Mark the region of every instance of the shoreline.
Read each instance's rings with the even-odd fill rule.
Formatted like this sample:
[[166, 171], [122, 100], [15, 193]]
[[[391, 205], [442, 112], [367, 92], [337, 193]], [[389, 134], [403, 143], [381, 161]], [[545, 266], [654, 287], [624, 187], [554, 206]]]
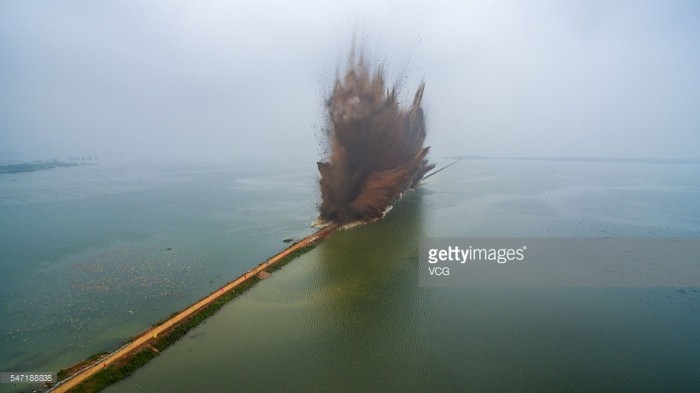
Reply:
[[329, 225], [292, 244], [286, 248], [190, 306], [153, 325], [153, 327], [131, 338], [121, 347], [110, 353], [98, 353], [58, 373], [58, 382], [45, 391], [58, 393], [71, 391], [82, 392], [97, 392], [114, 383], [126, 378], [184, 335], [216, 312], [226, 304], [249, 289], [264, 278], [300, 255], [312, 249], [338, 229], [336, 225]]
[[0, 174], [15, 174], [49, 170], [57, 168], [76, 167], [82, 165], [88, 165], [83, 162], [79, 163], [71, 161], [72, 162], [52, 161], [38, 161], [36, 162], [11, 164], [5, 165], [0, 165]]

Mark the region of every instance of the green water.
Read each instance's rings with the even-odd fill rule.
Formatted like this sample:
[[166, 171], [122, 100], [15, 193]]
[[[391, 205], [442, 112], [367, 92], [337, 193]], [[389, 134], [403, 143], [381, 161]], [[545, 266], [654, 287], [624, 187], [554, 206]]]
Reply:
[[[303, 166], [281, 165], [251, 168], [234, 163], [202, 164], [108, 164], [0, 176], [0, 326], [0, 371], [58, 371], [82, 360], [94, 353], [117, 348], [123, 341], [146, 329], [159, 320], [205, 296], [285, 246], [282, 239], [302, 237], [313, 231], [307, 224], [314, 218], [315, 184], [313, 174], [303, 171]], [[2, 383], [0, 392], [17, 389]]]
[[[228, 305], [128, 379], [108, 388], [107, 392], [276, 391], [589, 391], [699, 391], [700, 383], [700, 288], [608, 289], [420, 288], [417, 279], [419, 237], [498, 236], [700, 236], [700, 165], [499, 160], [466, 160], [429, 179], [419, 191], [409, 194], [379, 223], [339, 232]], [[281, 239], [309, 234], [317, 197], [313, 165], [237, 165], [229, 164], [99, 165], [0, 177], [0, 301], [0, 370], [58, 370], [100, 350], [111, 349], [154, 322], [182, 308], [286, 246]], [[19, 389], [4, 384], [2, 392]]]
[[331, 392], [516, 391], [540, 392], [697, 391], [700, 387], [700, 291], [696, 289], [606, 289], [420, 288], [417, 283], [417, 239], [422, 236], [512, 235], [517, 236], [683, 235], [698, 236], [698, 167], [648, 166], [566, 163], [553, 168], [551, 163], [491, 162], [460, 162], [460, 168], [428, 181], [424, 188], [405, 197], [383, 222], [340, 232], [237, 299], [130, 378], [109, 388], [106, 392], [239, 391], [316, 391]]

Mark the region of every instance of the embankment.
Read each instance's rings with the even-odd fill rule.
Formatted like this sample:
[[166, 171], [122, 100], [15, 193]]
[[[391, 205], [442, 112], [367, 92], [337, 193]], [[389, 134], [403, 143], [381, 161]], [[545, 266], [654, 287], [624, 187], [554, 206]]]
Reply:
[[259, 276], [264, 276], [278, 269], [301, 254], [310, 250], [338, 228], [331, 224], [295, 243], [194, 304], [179, 312], [174, 313], [167, 319], [155, 325], [150, 329], [136, 336], [123, 346], [112, 353], [97, 355], [58, 373], [59, 382], [47, 391], [53, 392], [96, 392], [130, 375], [207, 318], [215, 313], [228, 302], [247, 290], [260, 280]]

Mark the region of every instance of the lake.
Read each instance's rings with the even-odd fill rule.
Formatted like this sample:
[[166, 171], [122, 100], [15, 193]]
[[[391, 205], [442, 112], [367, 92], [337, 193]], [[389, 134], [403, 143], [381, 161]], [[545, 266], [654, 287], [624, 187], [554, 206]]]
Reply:
[[[700, 382], [700, 288], [423, 288], [418, 286], [418, 240], [424, 237], [700, 237], [700, 164], [667, 163], [466, 159], [430, 178], [415, 192], [408, 193], [381, 222], [339, 232], [226, 306], [124, 382], [108, 387], [107, 392], [156, 391], [597, 391], [698, 391]], [[317, 199], [315, 165], [290, 163], [255, 166], [251, 163], [149, 164], [130, 163], [62, 168], [50, 171], [0, 176], [0, 299], [4, 305], [0, 319], [0, 370], [58, 370], [101, 350], [107, 350], [208, 293], [286, 246], [281, 240], [311, 234]]]

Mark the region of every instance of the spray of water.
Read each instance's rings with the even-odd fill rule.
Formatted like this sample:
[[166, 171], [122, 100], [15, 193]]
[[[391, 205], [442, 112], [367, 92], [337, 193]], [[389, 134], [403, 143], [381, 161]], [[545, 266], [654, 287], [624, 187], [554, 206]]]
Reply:
[[410, 108], [401, 108], [397, 100], [395, 88], [387, 89], [381, 68], [371, 71], [362, 57], [356, 61], [353, 53], [350, 57], [345, 78], [337, 78], [333, 91], [327, 102], [328, 124], [324, 131], [323, 143], [327, 145], [328, 156], [318, 164], [322, 200], [319, 209], [319, 224], [333, 223], [340, 225], [375, 221], [381, 219], [396, 201], [408, 190], [416, 187], [425, 174], [434, 167], [425, 159], [429, 148], [423, 146], [426, 133], [424, 115], [421, 106], [424, 84], [420, 85]]

